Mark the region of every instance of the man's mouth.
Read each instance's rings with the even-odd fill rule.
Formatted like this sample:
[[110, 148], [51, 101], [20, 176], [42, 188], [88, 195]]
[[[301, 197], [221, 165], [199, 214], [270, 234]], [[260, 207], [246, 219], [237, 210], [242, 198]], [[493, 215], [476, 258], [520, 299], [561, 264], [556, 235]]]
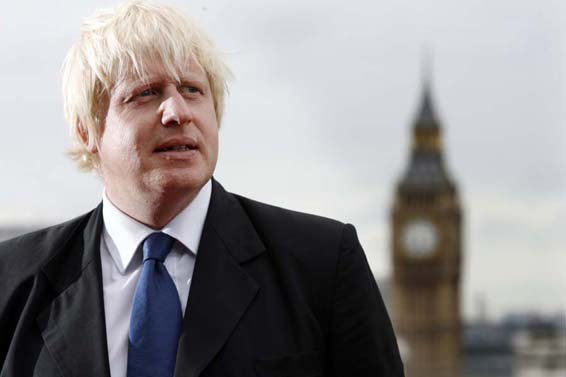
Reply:
[[198, 149], [198, 145], [195, 139], [189, 138], [174, 138], [176, 139], [171, 139], [164, 142], [158, 145], [154, 150], [155, 153], [172, 152], [184, 152], [193, 151]]
[[189, 145], [177, 145], [173, 146], [157, 148], [156, 147], [155, 152], [160, 153], [158, 152], [175, 151], [188, 151], [197, 149], [196, 147]]

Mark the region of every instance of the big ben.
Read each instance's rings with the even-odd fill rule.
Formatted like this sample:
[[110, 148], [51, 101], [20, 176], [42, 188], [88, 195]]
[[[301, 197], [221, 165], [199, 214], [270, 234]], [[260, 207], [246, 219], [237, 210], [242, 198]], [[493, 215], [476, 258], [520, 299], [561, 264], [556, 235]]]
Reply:
[[441, 133], [442, 129], [433, 104], [430, 81], [424, 83], [420, 106], [412, 127], [410, 156], [407, 167], [397, 185], [391, 216], [392, 224], [391, 246], [393, 265], [392, 301], [393, 321], [398, 335], [407, 345], [405, 364], [407, 377], [458, 377], [460, 373], [460, 291], [461, 269], [461, 211], [457, 188], [446, 167]]

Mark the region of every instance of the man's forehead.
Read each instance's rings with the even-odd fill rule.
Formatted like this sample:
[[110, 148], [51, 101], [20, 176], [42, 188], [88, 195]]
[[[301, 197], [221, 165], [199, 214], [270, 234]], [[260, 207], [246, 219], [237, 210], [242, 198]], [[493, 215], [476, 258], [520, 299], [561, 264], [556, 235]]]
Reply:
[[114, 88], [124, 86], [152, 83], [157, 81], [176, 82], [187, 80], [194, 80], [203, 81], [207, 80], [207, 74], [199, 62], [192, 57], [185, 62], [176, 64], [166, 64], [160, 61], [152, 60], [147, 63], [138, 71], [131, 70], [116, 81]]

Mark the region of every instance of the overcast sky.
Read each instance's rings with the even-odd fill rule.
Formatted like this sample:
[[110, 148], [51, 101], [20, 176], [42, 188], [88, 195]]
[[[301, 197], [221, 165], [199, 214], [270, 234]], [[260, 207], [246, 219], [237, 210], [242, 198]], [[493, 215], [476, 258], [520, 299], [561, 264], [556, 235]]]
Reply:
[[[215, 176], [228, 190], [277, 205], [336, 218], [356, 226], [372, 268], [378, 278], [390, 277], [389, 214], [395, 185], [408, 160], [410, 128], [420, 98], [422, 54], [426, 45], [433, 51], [433, 97], [442, 122], [448, 168], [458, 184], [464, 209], [464, 312], [470, 318], [477, 313], [476, 297], [485, 297], [489, 316], [496, 317], [511, 311], [566, 312], [566, 6], [558, 0], [441, 1], [397, 0], [360, 1], [298, 0], [274, 1], [255, 0], [170, 1], [199, 19], [224, 54], [235, 75], [221, 132], [221, 156]], [[60, 65], [71, 43], [77, 38], [81, 20], [96, 9], [116, 3], [109, 1], [12, 1], [0, 14], [0, 110], [4, 131], [0, 141], [0, 224], [53, 224], [91, 209], [100, 200], [102, 188], [97, 177], [80, 173], [63, 153], [70, 143], [61, 110]]]

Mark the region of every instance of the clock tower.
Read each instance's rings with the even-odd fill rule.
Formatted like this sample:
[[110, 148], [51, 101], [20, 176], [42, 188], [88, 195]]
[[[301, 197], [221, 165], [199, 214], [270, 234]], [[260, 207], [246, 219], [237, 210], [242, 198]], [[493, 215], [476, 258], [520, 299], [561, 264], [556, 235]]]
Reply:
[[391, 245], [393, 265], [392, 304], [393, 320], [398, 337], [408, 346], [404, 362], [408, 377], [456, 377], [460, 375], [460, 292], [461, 260], [461, 212], [457, 189], [445, 166], [440, 124], [433, 105], [429, 80], [424, 83], [420, 107], [412, 128], [412, 141], [408, 165], [397, 186], [391, 215], [392, 225]]

